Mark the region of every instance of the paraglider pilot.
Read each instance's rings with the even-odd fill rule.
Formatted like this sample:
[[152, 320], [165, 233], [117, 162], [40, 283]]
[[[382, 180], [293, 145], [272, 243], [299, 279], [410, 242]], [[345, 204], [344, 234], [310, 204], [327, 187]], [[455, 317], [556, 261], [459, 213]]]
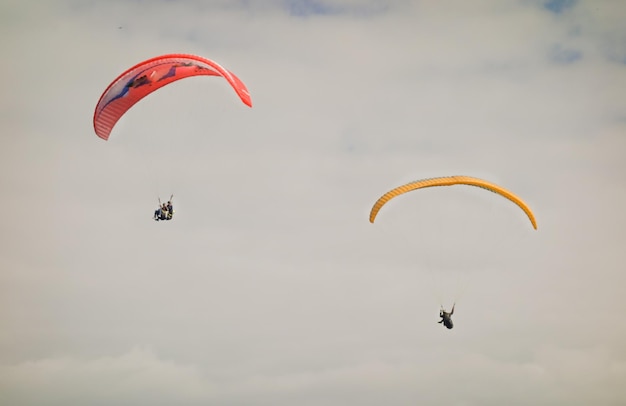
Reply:
[[446, 328], [451, 329], [453, 328], [453, 323], [451, 319], [452, 314], [453, 315], [455, 306], [453, 303], [453, 307], [449, 313], [445, 311], [442, 306], [440, 312], [440, 316], [442, 319], [437, 323], [443, 323], [443, 324]]
[[167, 215], [166, 216], [167, 220], [171, 220], [173, 216], [174, 213], [173, 206], [170, 199], [170, 201], [168, 201], [166, 207], [167, 211]]
[[155, 221], [164, 220], [168, 220], [168, 217], [169, 213], [167, 207], [165, 203], [164, 203], [158, 207], [154, 214], [154, 219]]

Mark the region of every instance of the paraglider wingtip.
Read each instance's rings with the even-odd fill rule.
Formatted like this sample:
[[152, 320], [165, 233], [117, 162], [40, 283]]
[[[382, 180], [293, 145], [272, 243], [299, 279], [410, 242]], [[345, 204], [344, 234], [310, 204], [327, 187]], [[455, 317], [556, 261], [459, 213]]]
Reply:
[[94, 131], [98, 138], [102, 139], [102, 140], [106, 141], [109, 139], [110, 133], [104, 132], [100, 130], [95, 128], [95, 125], [94, 127]]

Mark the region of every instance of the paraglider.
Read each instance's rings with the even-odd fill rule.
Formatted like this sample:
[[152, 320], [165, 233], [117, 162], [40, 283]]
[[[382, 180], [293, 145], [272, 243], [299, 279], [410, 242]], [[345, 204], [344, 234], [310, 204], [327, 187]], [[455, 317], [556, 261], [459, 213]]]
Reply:
[[142, 62], [130, 68], [117, 77], [104, 91], [96, 106], [93, 119], [94, 129], [98, 137], [107, 141], [113, 128], [120, 118], [135, 104], [153, 92], [175, 81], [196, 76], [221, 76], [231, 85], [243, 103], [252, 108], [251, 97], [244, 83], [233, 73], [225, 69], [215, 62], [198, 56], [183, 54], [169, 54], [152, 58]]
[[448, 177], [443, 177], [424, 179], [416, 181], [394, 188], [379, 198], [373, 206], [371, 210], [369, 219], [370, 223], [374, 222], [379, 211], [387, 202], [395, 197], [414, 190], [430, 187], [439, 186], [466, 185], [479, 187], [495, 193], [511, 201], [524, 211], [531, 223], [534, 229], [538, 229], [534, 214], [527, 204], [520, 198], [511, 192], [499, 186], [487, 181], [472, 177], [466, 176], [450, 176]]
[[451, 319], [451, 315], [452, 316], [454, 312], [455, 305], [454, 303], [450, 312], [446, 312], [443, 307], [444, 306], [441, 307], [439, 317], [441, 317], [441, 320], [437, 323], [442, 324], [447, 328], [450, 329], [454, 328], [453, 327], [453, 323]]
[[[405, 184], [392, 189], [380, 197], [371, 208], [369, 220], [373, 224], [381, 208], [392, 199], [396, 197], [415, 190], [438, 186], [468, 185], [478, 187], [490, 191], [507, 199], [514, 203], [525, 213], [534, 229], [537, 230], [537, 223], [534, 214], [528, 205], [519, 197], [510, 191], [502, 187], [482, 179], [466, 176], [450, 176], [446, 177], [439, 177], [419, 180]], [[452, 316], [454, 312], [455, 306], [454, 303], [450, 312], [448, 312], [441, 306], [439, 316], [441, 319], [438, 323], [443, 324], [448, 330], [453, 328]]]
[[[95, 108], [93, 119], [93, 125], [96, 135], [106, 141], [117, 123], [133, 105], [157, 90], [179, 80], [196, 76], [220, 76], [228, 82], [245, 105], [252, 107], [251, 96], [245, 84], [233, 73], [225, 69], [215, 62], [198, 56], [185, 54], [169, 54], [151, 58], [139, 63], [125, 71], [109, 84], [102, 94]], [[159, 207], [155, 211], [153, 217], [156, 221], [172, 219], [174, 211], [170, 200], [167, 204], [162, 204], [159, 198]]]

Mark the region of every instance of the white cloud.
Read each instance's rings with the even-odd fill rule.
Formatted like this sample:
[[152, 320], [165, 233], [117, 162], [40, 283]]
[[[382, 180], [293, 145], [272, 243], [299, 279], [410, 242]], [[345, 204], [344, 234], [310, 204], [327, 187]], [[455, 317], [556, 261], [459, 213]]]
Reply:
[[0, 381], [3, 388], [1, 398], [3, 403], [23, 405], [77, 403], [102, 404], [161, 404], [182, 403], [189, 404], [208, 399], [214, 389], [208, 386], [202, 375], [193, 367], [183, 366], [157, 358], [153, 352], [144, 348], [136, 348], [126, 354], [92, 359], [78, 359], [70, 357], [57, 357], [0, 367]]
[[306, 405], [354, 403], [373, 405], [386, 400], [396, 404], [425, 401], [435, 404], [526, 404], [530, 401], [537, 405], [560, 404], [582, 405], [597, 402], [609, 405], [620, 405], [626, 398], [626, 393], [621, 386], [626, 374], [626, 364], [604, 349], [567, 350], [543, 345], [526, 363], [501, 360], [478, 353], [460, 353], [458, 349], [419, 355], [413, 352], [396, 357], [344, 365], [333, 363], [321, 368], [280, 373], [253, 373], [247, 371], [235, 376], [217, 370], [210, 374], [196, 367], [164, 360], [146, 348], [136, 348], [122, 355], [85, 359], [58, 357], [0, 366], [1, 401], [11, 404], [65, 404], [75, 402], [94, 404], [198, 404], [215, 403], [236, 405], [253, 403], [263, 405], [297, 403]]

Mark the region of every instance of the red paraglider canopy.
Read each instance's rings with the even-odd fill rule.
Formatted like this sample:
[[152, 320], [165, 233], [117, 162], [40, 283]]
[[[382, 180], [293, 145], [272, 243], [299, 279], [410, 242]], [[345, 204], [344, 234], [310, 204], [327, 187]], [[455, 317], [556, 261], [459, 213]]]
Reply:
[[106, 89], [100, 98], [95, 109], [93, 121], [94, 129], [97, 135], [104, 140], [108, 140], [110, 134], [117, 121], [136, 103], [154, 91], [175, 81], [189, 77], [205, 75], [206, 76], [219, 76], [224, 77], [237, 93], [244, 104], [252, 107], [251, 97], [244, 83], [233, 73], [223, 68], [215, 62], [198, 56], [183, 54], [169, 54], [152, 58], [135, 65], [118, 76]]

